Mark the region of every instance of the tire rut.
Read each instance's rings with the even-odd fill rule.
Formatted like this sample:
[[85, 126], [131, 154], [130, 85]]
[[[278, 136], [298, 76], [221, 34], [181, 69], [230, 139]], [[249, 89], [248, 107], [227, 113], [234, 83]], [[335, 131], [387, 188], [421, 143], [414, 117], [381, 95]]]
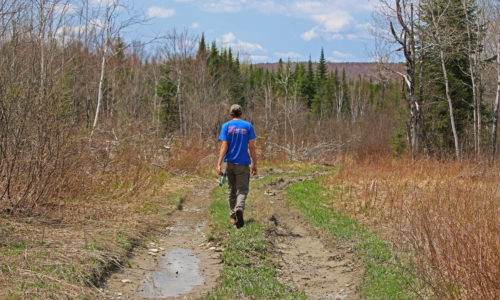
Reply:
[[277, 271], [278, 278], [281, 282], [304, 290], [310, 299], [361, 299], [360, 292], [360, 287], [364, 270], [361, 262], [349, 245], [343, 245], [338, 243], [332, 238], [323, 233], [302, 218], [298, 211], [288, 206], [285, 197], [285, 187], [295, 182], [311, 179], [320, 173], [310, 175], [288, 180], [281, 178], [266, 185], [264, 193], [272, 208], [269, 233], [272, 244], [271, 250], [274, 260], [278, 266]]

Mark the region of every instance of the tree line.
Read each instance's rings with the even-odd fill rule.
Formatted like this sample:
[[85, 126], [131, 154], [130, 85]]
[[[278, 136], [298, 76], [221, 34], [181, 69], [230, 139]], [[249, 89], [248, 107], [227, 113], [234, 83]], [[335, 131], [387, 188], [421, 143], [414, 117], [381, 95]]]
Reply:
[[448, 156], [452, 151], [456, 156], [496, 154], [498, 115], [498, 3], [484, 0], [440, 0], [384, 2], [385, 38], [403, 52], [405, 71], [399, 80], [393, 80], [394, 69], [384, 62], [372, 76], [348, 79], [344, 69], [328, 70], [323, 49], [318, 49], [320, 60], [304, 62], [279, 61], [277, 70], [268, 70], [245, 61], [240, 54], [185, 31], [169, 30], [155, 42], [160, 45], [154, 52], [143, 43], [123, 40], [123, 29], [145, 21], [119, 0], [100, 1], [76, 0], [0, 0], [0, 199], [6, 210], [29, 209], [38, 205], [38, 200], [63, 195], [70, 179], [90, 177], [97, 172], [105, 172], [113, 160], [113, 150], [131, 144], [141, 159], [152, 159], [150, 141], [195, 140], [216, 139], [221, 126], [228, 118], [227, 109], [231, 103], [244, 105], [246, 118], [255, 123], [262, 153], [284, 153], [289, 159], [320, 159], [332, 153], [365, 149], [367, 153], [376, 153], [377, 149], [392, 149], [397, 156], [408, 148], [411, 153]]

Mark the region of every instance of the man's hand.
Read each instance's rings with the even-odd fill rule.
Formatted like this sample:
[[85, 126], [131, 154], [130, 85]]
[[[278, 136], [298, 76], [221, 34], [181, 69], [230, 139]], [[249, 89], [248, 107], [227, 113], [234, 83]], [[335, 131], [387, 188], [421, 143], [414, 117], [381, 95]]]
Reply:
[[253, 139], [249, 141], [249, 145], [248, 146], [251, 158], [253, 164], [252, 169], [252, 175], [255, 176], [258, 174], [257, 161], [256, 147], [255, 146], [254, 139]]
[[217, 165], [217, 173], [218, 175], [222, 175], [222, 167], [223, 159], [228, 149], [228, 145], [227, 141], [223, 141], [220, 150], [219, 157]]
[[252, 167], [252, 175], [255, 176], [258, 174], [258, 169], [256, 164], [255, 163]]

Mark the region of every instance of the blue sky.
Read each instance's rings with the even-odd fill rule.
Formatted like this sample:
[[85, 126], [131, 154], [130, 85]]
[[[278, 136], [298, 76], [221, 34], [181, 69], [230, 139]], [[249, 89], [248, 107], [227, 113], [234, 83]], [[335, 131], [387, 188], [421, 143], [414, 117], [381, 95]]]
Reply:
[[217, 42], [218, 47], [230, 47], [244, 60], [256, 63], [267, 62], [276, 62], [280, 59], [296, 61], [307, 61], [310, 54], [313, 61], [318, 61], [322, 46], [328, 61], [337, 62], [341, 61], [362, 62], [372, 61], [374, 42], [370, 32], [372, 28], [372, 13], [375, 0], [326, 0], [322, 1], [264, 0], [129, 0], [134, 9], [150, 19], [147, 24], [143, 24], [126, 34], [132, 39], [147, 39], [164, 34], [175, 27], [178, 30], [188, 29], [191, 34], [200, 35], [204, 32], [207, 43]]

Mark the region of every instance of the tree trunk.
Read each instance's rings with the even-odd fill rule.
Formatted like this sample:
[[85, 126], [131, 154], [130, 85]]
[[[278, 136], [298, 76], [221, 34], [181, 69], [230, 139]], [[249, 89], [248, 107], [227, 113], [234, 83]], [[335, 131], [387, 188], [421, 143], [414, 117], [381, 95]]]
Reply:
[[409, 125], [409, 141], [412, 158], [413, 160], [416, 154], [419, 150], [419, 106], [416, 97], [415, 89], [416, 81], [416, 54], [415, 43], [414, 20], [414, 13], [413, 4], [410, 2], [410, 7], [409, 20], [405, 20], [406, 13], [403, 10], [407, 7], [407, 3], [401, 3], [401, 0], [396, 0], [396, 15], [401, 28], [401, 32], [398, 36], [392, 22], [390, 23], [391, 31], [394, 38], [400, 45], [406, 60], [406, 74], [401, 74], [406, 84], [408, 93], [408, 97], [405, 97], [408, 104], [410, 114]]
[[99, 116], [100, 108], [102, 100], [102, 87], [104, 79], [105, 68], [107, 52], [107, 48], [108, 48], [107, 44], [108, 34], [108, 30], [106, 30], [106, 39], [104, 47], [101, 65], [101, 70], [98, 89], [98, 96], [96, 109], [95, 116], [92, 128], [94, 129], [96, 127], [98, 118]]
[[180, 72], [176, 75], [178, 76], [177, 81], [176, 92], [176, 96], [178, 104], [179, 125], [181, 136], [184, 136], [185, 134], [184, 124], [182, 106], [182, 101], [180, 85], [181, 85], [180, 76], [181, 78], [181, 74]]
[[479, 91], [477, 82], [478, 66], [477, 60], [478, 50], [477, 48], [473, 50], [471, 41], [472, 41], [471, 23], [469, 18], [467, 0], [462, 0], [463, 7], [466, 18], [467, 37], [467, 47], [469, 62], [469, 69], [472, 87], [473, 95], [473, 102], [474, 142], [474, 147], [476, 155], [480, 157], [481, 149], [480, 110]]
[[498, 77], [497, 82], [497, 89], [493, 118], [492, 139], [492, 151], [493, 157], [495, 157], [497, 149], [497, 137], [498, 119], [499, 115], [500, 97], [500, 34], [498, 34], [497, 47], [497, 73]]
[[[449, 82], [446, 65], [445, 62], [445, 57], [444, 50], [440, 49], [440, 53], [441, 63], [445, 84], [446, 97], [449, 105], [449, 112], [452, 129], [454, 139], [455, 149], [456, 158], [460, 160], [460, 153], [458, 137], [455, 122], [453, 109], [453, 105], [450, 93]], [[438, 38], [438, 42], [442, 45], [439, 36]]]
[[443, 49], [444, 45], [441, 37], [440, 28], [433, 11], [431, 12], [433, 25], [435, 32], [435, 37], [438, 43], [439, 52], [441, 61], [441, 66], [445, 83], [445, 89], [446, 97], [449, 107], [449, 111], [450, 119], [454, 141], [455, 150], [456, 158], [460, 160], [460, 153], [459, 142], [455, 122], [453, 109], [453, 105], [450, 93], [449, 81], [445, 59], [445, 54]]

